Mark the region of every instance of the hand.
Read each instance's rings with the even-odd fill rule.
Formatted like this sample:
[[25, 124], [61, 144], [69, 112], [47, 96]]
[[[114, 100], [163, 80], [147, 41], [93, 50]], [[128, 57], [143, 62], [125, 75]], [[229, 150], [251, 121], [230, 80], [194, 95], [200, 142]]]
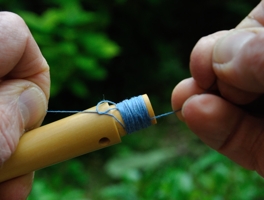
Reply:
[[[182, 108], [181, 113], [178, 113], [178, 117], [187, 123], [191, 130], [199, 136], [201, 140], [212, 148], [225, 155], [242, 166], [248, 169], [255, 170], [262, 176], [264, 176], [264, 124], [263, 111], [258, 117], [248, 111], [245, 107], [249, 108], [263, 97], [264, 89], [264, 9], [264, 0], [234, 29], [229, 31], [221, 31], [203, 38], [196, 44], [191, 55], [190, 66], [192, 77], [183, 81], [177, 85], [172, 94], [172, 105], [174, 110]], [[212, 86], [213, 92], [202, 93]]]
[[[20, 137], [25, 131], [38, 127], [42, 122], [46, 113], [50, 87], [49, 68], [30, 32], [23, 20], [18, 16], [14, 14], [6, 12], [0, 12], [0, 97], [0, 165], [4, 165], [4, 163], [11, 155], [15, 150]], [[33, 173], [4, 182], [0, 184], [0, 194], [1, 200], [9, 200], [26, 199], [31, 189], [33, 178]]]

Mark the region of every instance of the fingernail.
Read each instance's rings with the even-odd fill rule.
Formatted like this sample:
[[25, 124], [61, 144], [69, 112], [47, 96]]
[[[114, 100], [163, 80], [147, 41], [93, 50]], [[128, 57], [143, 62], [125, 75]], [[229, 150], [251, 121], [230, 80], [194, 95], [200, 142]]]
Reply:
[[47, 102], [44, 93], [38, 88], [32, 87], [27, 89], [23, 92], [22, 93], [19, 98], [19, 105], [22, 116], [24, 123], [25, 129], [29, 129], [37, 124], [41, 121], [42, 121], [46, 113], [47, 106], [46, 103]]
[[213, 54], [213, 62], [215, 63], [219, 63], [221, 64], [226, 63], [232, 60], [238, 53], [245, 44], [254, 37], [256, 36], [256, 34], [250, 31], [242, 30], [234, 30], [225, 36], [216, 43]]

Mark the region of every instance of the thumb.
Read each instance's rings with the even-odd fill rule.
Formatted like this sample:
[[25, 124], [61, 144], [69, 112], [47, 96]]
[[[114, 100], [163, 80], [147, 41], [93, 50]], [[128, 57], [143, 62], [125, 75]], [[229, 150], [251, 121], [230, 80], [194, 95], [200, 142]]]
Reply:
[[213, 68], [217, 77], [220, 81], [225, 83], [240, 90], [247, 92], [256, 93], [264, 93], [264, 50], [263, 46], [264, 42], [264, 30], [261, 28], [251, 28], [247, 29], [233, 30], [221, 39], [215, 44], [213, 55]]
[[31, 82], [24, 80], [9, 80], [1, 83], [0, 88], [0, 97], [1, 95], [0, 104], [0, 165], [8, 159], [14, 151], [18, 143], [20, 137], [25, 131], [36, 127], [40, 125], [44, 118], [46, 112], [47, 106], [47, 99], [44, 93], [38, 86]]

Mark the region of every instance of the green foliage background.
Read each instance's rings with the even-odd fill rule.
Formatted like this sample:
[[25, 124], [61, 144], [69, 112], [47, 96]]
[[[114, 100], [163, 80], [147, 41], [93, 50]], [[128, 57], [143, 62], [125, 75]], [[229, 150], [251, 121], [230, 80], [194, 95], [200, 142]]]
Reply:
[[[192, 0], [188, 1], [170, 0], [110, 0], [106, 1], [78, 0], [12, 0], [8, 1], [0, 0], [0, 9], [15, 12], [24, 18], [41, 49], [50, 66], [52, 83], [51, 90], [50, 109], [80, 110], [93, 106], [100, 100], [104, 98], [117, 102], [130, 97], [145, 93], [149, 95], [156, 113], [162, 113], [170, 110], [170, 94], [175, 85], [181, 80], [189, 76], [188, 65], [190, 52], [199, 38], [219, 30], [230, 29], [237, 25], [259, 1], [255, 0], [206, 0], [202, 1]], [[35, 182], [29, 200], [88, 199], [127, 200], [145, 200], [152, 199], [163, 200], [186, 199], [220, 200], [225, 199], [252, 199], [256, 200], [264, 198], [264, 181], [255, 173], [243, 169], [204, 145], [188, 129], [173, 116], [160, 120], [158, 125], [123, 138], [123, 143], [118, 145], [89, 154], [36, 172]], [[47, 115], [45, 124], [65, 116], [56, 115]]]

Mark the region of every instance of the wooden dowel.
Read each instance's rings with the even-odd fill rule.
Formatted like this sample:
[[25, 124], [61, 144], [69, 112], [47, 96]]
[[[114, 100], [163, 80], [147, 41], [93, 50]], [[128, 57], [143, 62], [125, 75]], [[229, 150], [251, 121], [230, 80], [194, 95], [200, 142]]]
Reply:
[[[122, 142], [120, 136], [126, 135], [126, 131], [124, 129], [113, 117], [106, 115], [100, 115], [96, 113], [79, 113], [41, 127], [30, 131], [26, 133], [21, 137], [16, 150], [12, 156], [0, 168], [0, 182], [2, 182], [28, 173], [84, 154], [106, 147]], [[149, 113], [150, 117], [154, 117], [155, 115], [147, 95], [143, 95], [143, 98]], [[123, 123], [120, 113], [116, 110], [111, 110], [110, 113], [112, 114]], [[107, 110], [114, 105], [109, 106], [108, 103], [100, 104], [100, 110]], [[90, 111], [95, 111], [95, 107], [88, 109]], [[152, 119], [152, 124], [156, 123], [156, 119]]]

